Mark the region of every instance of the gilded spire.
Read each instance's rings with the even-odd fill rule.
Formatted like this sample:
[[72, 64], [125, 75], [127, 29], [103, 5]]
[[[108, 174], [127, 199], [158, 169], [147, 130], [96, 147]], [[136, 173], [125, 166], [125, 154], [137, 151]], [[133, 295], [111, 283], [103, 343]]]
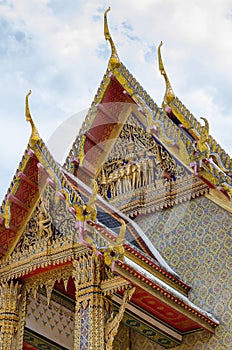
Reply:
[[29, 123], [30, 121], [32, 131], [29, 143], [31, 143], [30, 144], [32, 148], [40, 138], [36, 127], [34, 122], [32, 118], [30, 113], [29, 102], [29, 97], [31, 93], [31, 91], [30, 89], [26, 96], [25, 111], [26, 119]]
[[115, 45], [111, 36], [109, 30], [107, 19], [107, 14], [110, 10], [112, 8], [108, 7], [105, 12], [104, 15], [104, 31], [105, 39], [109, 41], [111, 48], [111, 55], [109, 63], [109, 68], [112, 69], [116, 68], [119, 64], [120, 66], [120, 61], [117, 53]]
[[161, 55], [161, 46], [163, 45], [162, 40], [158, 48], [158, 54], [159, 68], [160, 72], [164, 77], [166, 85], [166, 90], [164, 100], [165, 103], [168, 104], [175, 98], [174, 92], [173, 91], [171, 85], [164, 67]]

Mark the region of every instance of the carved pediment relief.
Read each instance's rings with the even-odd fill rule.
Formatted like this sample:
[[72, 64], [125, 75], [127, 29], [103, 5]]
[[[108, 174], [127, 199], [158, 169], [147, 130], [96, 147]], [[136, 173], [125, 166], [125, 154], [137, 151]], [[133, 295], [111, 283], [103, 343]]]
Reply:
[[14, 249], [14, 253], [25, 252], [32, 248], [36, 243], [40, 242], [41, 244], [46, 243], [54, 239], [59, 236], [59, 231], [55, 227], [52, 222], [50, 218], [44, 209], [40, 202], [35, 209], [31, 218], [28, 222], [23, 233], [21, 238]]
[[25, 227], [24, 231], [21, 237], [14, 250], [14, 253], [20, 253], [30, 251], [33, 247], [38, 244], [47, 248], [54, 241], [59, 238], [63, 236], [69, 236], [73, 234], [75, 226], [75, 221], [72, 215], [68, 211], [64, 202], [56, 200], [54, 188], [47, 186], [43, 193], [39, 202], [32, 214], [30, 219], [27, 223]]
[[[189, 194], [192, 190], [192, 186], [194, 180], [191, 173], [168, 152], [163, 145], [156, 140], [151, 134], [147, 132], [134, 113], [131, 113], [112, 149], [109, 154], [108, 158], [100, 170], [98, 176], [97, 181], [100, 195], [112, 202], [125, 212], [129, 211], [133, 212], [134, 209], [139, 210], [147, 206], [151, 207], [156, 203], [159, 208], [166, 207], [174, 204], [178, 193], [180, 193], [182, 185], [179, 185], [183, 182], [187, 183], [184, 187], [186, 196], [189, 200]], [[189, 186], [189, 192], [185, 190]]]

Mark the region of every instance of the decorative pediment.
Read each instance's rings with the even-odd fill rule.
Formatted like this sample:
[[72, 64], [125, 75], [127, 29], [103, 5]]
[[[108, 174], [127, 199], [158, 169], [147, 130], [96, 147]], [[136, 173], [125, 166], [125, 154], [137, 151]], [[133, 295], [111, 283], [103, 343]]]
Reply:
[[132, 111], [124, 124], [118, 137], [113, 145], [106, 161], [100, 170], [97, 179], [99, 190], [99, 194], [104, 198], [112, 202], [125, 212], [134, 215], [142, 210], [150, 210], [161, 209], [175, 204], [191, 198], [192, 194], [197, 195], [203, 194], [206, 190], [206, 186], [198, 180], [193, 178], [192, 173], [182, 164], [173, 157], [160, 141], [158, 141], [152, 134], [147, 132], [143, 124], [139, 119], [137, 114]]
[[61, 235], [59, 231], [56, 227], [52, 222], [50, 217], [44, 208], [40, 201], [39, 205], [35, 209], [30, 220], [28, 222], [21, 237], [14, 250], [13, 254], [29, 252], [33, 247], [39, 243], [43, 246], [43, 244], [48, 246], [51, 241], [57, 238]]

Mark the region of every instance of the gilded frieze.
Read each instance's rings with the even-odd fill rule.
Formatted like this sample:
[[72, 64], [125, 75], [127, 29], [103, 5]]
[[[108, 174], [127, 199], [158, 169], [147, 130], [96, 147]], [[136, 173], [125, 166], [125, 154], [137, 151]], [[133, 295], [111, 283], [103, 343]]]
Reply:
[[155, 140], [153, 136], [145, 130], [138, 117], [134, 112], [131, 112], [118, 137], [104, 165], [100, 170], [97, 180], [100, 195], [118, 207], [123, 211], [136, 216], [138, 212], [145, 211], [155, 210], [174, 205], [176, 203], [189, 199], [192, 195], [197, 196], [204, 194], [207, 190], [207, 186], [202, 183], [199, 179], [194, 178], [190, 172], [168, 152], [162, 144]]

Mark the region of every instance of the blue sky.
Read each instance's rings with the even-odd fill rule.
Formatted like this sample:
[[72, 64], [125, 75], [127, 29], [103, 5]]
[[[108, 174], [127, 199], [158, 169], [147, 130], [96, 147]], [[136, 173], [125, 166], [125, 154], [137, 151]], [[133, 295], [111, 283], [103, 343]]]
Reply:
[[232, 90], [232, 46], [231, 42], [232, 32], [232, 2], [227, 0], [185, 0], [153, 0], [133, 1], [113, 0], [109, 1], [53, 0], [0, 0], [0, 123], [0, 197], [3, 197], [16, 170], [30, 136], [30, 126], [25, 122], [24, 111], [25, 95], [30, 88], [33, 92], [30, 98], [31, 112], [40, 134], [45, 141], [49, 139], [58, 126], [73, 115], [77, 115], [74, 133], [78, 133], [84, 114], [79, 112], [89, 107], [107, 67], [110, 50], [103, 34], [103, 12], [110, 5], [112, 10], [109, 14], [109, 25], [121, 60], [160, 106], [165, 90], [164, 82], [158, 70], [157, 59], [157, 48], [161, 40], [163, 41], [163, 59], [175, 93], [197, 118], [203, 116], [209, 120], [211, 133], [226, 151], [232, 156], [232, 106], [231, 102]]

